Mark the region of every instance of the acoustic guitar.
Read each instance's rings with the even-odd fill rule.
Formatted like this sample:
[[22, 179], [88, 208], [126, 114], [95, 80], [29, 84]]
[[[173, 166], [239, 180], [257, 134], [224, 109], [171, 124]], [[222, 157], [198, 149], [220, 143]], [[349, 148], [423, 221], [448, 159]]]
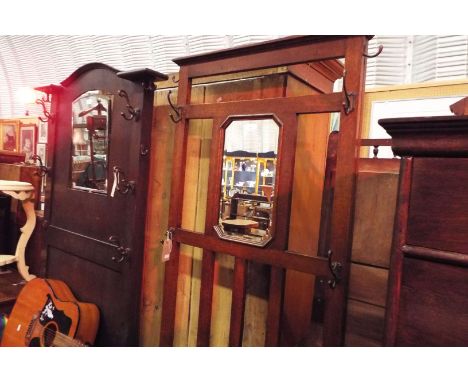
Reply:
[[64, 282], [57, 280], [35, 278], [28, 282], [21, 291], [14, 306], [4, 331], [1, 346], [51, 347], [56, 346], [88, 346], [94, 343], [99, 323], [99, 311], [96, 305], [77, 301], [69, 288]]

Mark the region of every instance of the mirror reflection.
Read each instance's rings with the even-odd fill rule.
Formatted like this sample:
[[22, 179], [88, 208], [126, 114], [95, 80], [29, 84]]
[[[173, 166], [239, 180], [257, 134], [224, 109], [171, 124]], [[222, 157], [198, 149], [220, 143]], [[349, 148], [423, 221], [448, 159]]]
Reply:
[[273, 119], [259, 119], [257, 120], [236, 120], [230, 123], [226, 129], [223, 158], [223, 169], [222, 173], [219, 223], [215, 228], [219, 237], [229, 240], [242, 242], [263, 247], [273, 238], [274, 230], [275, 182], [278, 146], [279, 126]]
[[71, 187], [75, 189], [85, 190], [90, 192], [107, 193], [107, 167], [109, 143], [109, 136], [112, 95], [103, 92], [99, 90], [93, 90], [85, 93], [73, 101], [72, 106], [72, 143], [71, 174]]

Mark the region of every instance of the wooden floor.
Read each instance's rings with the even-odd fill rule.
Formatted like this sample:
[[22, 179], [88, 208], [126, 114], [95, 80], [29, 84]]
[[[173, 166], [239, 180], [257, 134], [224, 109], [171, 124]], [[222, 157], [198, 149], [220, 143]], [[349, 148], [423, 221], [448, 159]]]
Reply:
[[0, 314], [4, 313], [8, 314], [11, 310], [19, 293], [24, 285], [24, 281], [18, 273], [15, 268], [9, 267], [2, 267], [0, 270]]

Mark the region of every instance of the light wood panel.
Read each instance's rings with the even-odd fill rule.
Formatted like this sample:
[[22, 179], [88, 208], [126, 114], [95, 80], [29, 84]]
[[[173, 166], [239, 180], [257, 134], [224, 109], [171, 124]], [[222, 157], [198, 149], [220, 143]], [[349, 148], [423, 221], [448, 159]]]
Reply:
[[386, 305], [386, 300], [388, 277], [388, 270], [374, 267], [356, 264], [352, 264], [351, 267], [350, 275], [349, 298], [360, 301], [383, 307]]
[[155, 108], [153, 120], [152, 140], [151, 145], [151, 163], [150, 167], [148, 201], [147, 218], [145, 236], [145, 251], [143, 271], [142, 296], [140, 327], [140, 344], [144, 346], [153, 346], [159, 343], [161, 317], [162, 289], [164, 274], [164, 268], [161, 259], [162, 248], [160, 241], [163, 237], [167, 227], [169, 199], [170, 193], [170, 177], [166, 175], [172, 173], [172, 161], [166, 160], [173, 155], [174, 125], [168, 117], [168, 109], [164, 107]]
[[388, 268], [389, 264], [390, 252], [396, 204], [396, 199], [398, 183], [398, 174], [389, 172], [383, 173], [369, 170], [365, 172], [360, 171], [358, 174], [356, 196], [356, 205], [354, 223], [353, 244], [352, 261]]
[[345, 343], [346, 346], [382, 346], [384, 326], [385, 310], [384, 308], [368, 304], [353, 300], [349, 300], [347, 307], [347, 327]]
[[[290, 227], [288, 249], [312, 256], [317, 256], [322, 197], [324, 181], [330, 114], [315, 114], [299, 115], [296, 149], [296, 155], [290, 222]], [[295, 345], [302, 341], [308, 332], [311, 320], [314, 289], [316, 278], [312, 275], [288, 269], [286, 273], [284, 301], [284, 310], [282, 330], [284, 331], [283, 345]], [[288, 79], [287, 96], [297, 96], [317, 93], [316, 91], [297, 79], [290, 77]]]

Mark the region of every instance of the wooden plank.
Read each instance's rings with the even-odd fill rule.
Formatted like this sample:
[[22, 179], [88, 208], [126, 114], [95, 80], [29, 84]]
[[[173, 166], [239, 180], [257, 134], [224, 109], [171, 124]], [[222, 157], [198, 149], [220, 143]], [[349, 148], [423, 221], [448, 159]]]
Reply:
[[162, 286], [164, 274], [164, 267], [160, 264], [162, 246], [160, 242], [167, 228], [167, 222], [169, 211], [170, 177], [165, 174], [172, 173], [172, 156], [173, 152], [174, 124], [169, 120], [167, 107], [155, 107], [153, 115], [153, 126], [151, 142], [149, 181], [147, 216], [145, 238], [145, 252], [143, 269], [142, 292], [142, 301], [140, 325], [140, 343], [144, 346], [153, 346], [159, 344], [161, 313], [160, 305], [162, 301]]
[[189, 74], [191, 78], [218, 74], [231, 73], [239, 71], [268, 68], [286, 65], [344, 57], [345, 49], [345, 39], [339, 36], [331, 36], [325, 41], [305, 41], [289, 45], [276, 42], [269, 50], [264, 44], [258, 50], [250, 47], [241, 51], [237, 48], [237, 51], [224, 52], [220, 51], [210, 55], [205, 54], [203, 58], [199, 59], [195, 55], [185, 59], [175, 59], [174, 61], [179, 65], [188, 65], [189, 70]]
[[[197, 344], [199, 346], [209, 346], [210, 342], [210, 338], [212, 311], [213, 287], [215, 267], [215, 255], [214, 251], [208, 251], [205, 245], [199, 247], [204, 248], [201, 273], [200, 297]], [[218, 211], [210, 206], [219, 204], [217, 199], [219, 194], [220, 180], [220, 173], [222, 164], [220, 147], [223, 142], [223, 132], [219, 127], [222, 121], [214, 120], [213, 123], [212, 142], [210, 150], [210, 161], [209, 170], [208, 189], [206, 205], [208, 209], [206, 210], [205, 233], [209, 234], [213, 234], [213, 227], [216, 223], [218, 218]]]
[[393, 239], [388, 288], [389, 292], [387, 298], [385, 324], [385, 333], [384, 342], [385, 346], [395, 346], [396, 336], [400, 298], [403, 261], [403, 254], [400, 248], [406, 243], [407, 235], [407, 222], [411, 184], [412, 180], [412, 158], [403, 158], [401, 162], [401, 166], [399, 187]]
[[288, 66], [288, 71], [295, 77], [309, 86], [315, 89], [321, 93], [328, 93], [332, 91], [332, 87], [330, 85], [332, 82], [321, 73], [313, 68], [308, 64], [297, 64]]
[[450, 265], [420, 259], [404, 258], [403, 263], [400, 305], [398, 316], [396, 346], [465, 346], [468, 342], [468, 297], [466, 293], [468, 289], [468, 268]]
[[[199, 177], [202, 170], [203, 164], [205, 159], [202, 152], [202, 146], [207, 139], [208, 143], [208, 153], [204, 152], [209, 161], [209, 144], [211, 141], [211, 126], [204, 124], [204, 120], [190, 120], [188, 128], [185, 178], [184, 183], [184, 197], [183, 201], [181, 226], [188, 229], [204, 233], [205, 217], [204, 212], [200, 214], [200, 205], [206, 209], [206, 193], [207, 183], [202, 181]], [[179, 264], [179, 272], [176, 303], [174, 346], [188, 346], [191, 305], [192, 273], [193, 259], [195, 248], [187, 246], [181, 246], [181, 250]], [[200, 199], [199, 194], [204, 194]], [[209, 130], [206, 134], [204, 130]]]
[[[318, 254], [319, 229], [320, 229], [322, 196], [324, 184], [325, 168], [327, 153], [327, 142], [329, 134], [329, 114], [316, 114], [312, 115], [300, 115], [298, 119], [298, 136], [295, 157], [294, 180], [292, 192], [292, 204], [291, 208], [288, 247], [289, 250], [299, 252], [309, 256], [314, 256]], [[315, 276], [292, 270], [287, 270], [286, 275], [284, 303], [284, 312], [282, 344], [294, 346], [301, 342], [308, 333], [311, 319], [314, 294]]]
[[[208, 188], [208, 184], [210, 161], [210, 155], [212, 140], [212, 120], [203, 120], [202, 139], [200, 150], [200, 167], [198, 171], [198, 179], [199, 185], [196, 197], [197, 199], [197, 208], [195, 222], [196, 230], [204, 232], [206, 223], [206, 208]], [[198, 313], [200, 298], [201, 279], [203, 250], [199, 248], [194, 248], [192, 258], [191, 290], [189, 299], [190, 303], [190, 309], [188, 341], [188, 346], [196, 346], [198, 323]]]
[[272, 114], [272, 112], [279, 113], [293, 113], [297, 114], [316, 113], [339, 112], [342, 108], [343, 97], [341, 93], [332, 93], [330, 94], [317, 94], [302, 96], [283, 98], [273, 98], [227, 102], [210, 103], [204, 104], [193, 104], [185, 106], [183, 111], [184, 115], [187, 119], [202, 119], [218, 117], [224, 117], [228, 115]]
[[333, 209], [331, 223], [331, 235], [330, 248], [333, 253], [333, 260], [342, 264], [342, 282], [334, 289], [328, 291], [325, 309], [324, 346], [337, 346], [344, 343], [344, 328], [346, 308], [347, 285], [349, 273], [349, 262], [351, 254], [353, 218], [355, 191], [355, 178], [357, 171], [357, 161], [359, 149], [357, 143], [360, 136], [360, 123], [365, 76], [365, 59], [363, 55], [367, 49], [367, 40], [362, 37], [350, 37], [346, 43], [346, 50], [345, 63], [347, 75], [345, 80], [347, 92], [354, 92], [354, 110], [347, 114], [343, 111], [340, 117], [340, 135], [338, 144]]
[[278, 149], [278, 158], [276, 171], [277, 173], [275, 188], [275, 199], [276, 203], [275, 210], [276, 215], [275, 220], [274, 239], [269, 248], [281, 250], [286, 249], [288, 240], [291, 208], [292, 191], [294, 176], [294, 169], [296, 148], [297, 130], [297, 115], [288, 113], [278, 115], [283, 125], [280, 131], [280, 145]]
[[406, 257], [410, 257], [428, 260], [467, 267], [468, 265], [468, 254], [452, 252], [443, 251], [430, 248], [421, 247], [406, 245], [401, 246], [401, 250]]
[[283, 303], [284, 288], [285, 270], [277, 267], [271, 267], [270, 286], [270, 291], [268, 305], [268, 311], [266, 332], [265, 345], [270, 347], [279, 345], [280, 341], [280, 333]]
[[350, 273], [349, 298], [360, 301], [383, 307], [385, 307], [387, 294], [388, 270], [374, 267], [356, 264], [352, 264]]
[[199, 313], [198, 320], [197, 346], [210, 346], [210, 341], [211, 322], [212, 308], [213, 286], [214, 279], [215, 259], [215, 253], [212, 251], [203, 250], [202, 267], [200, 293]]
[[270, 266], [248, 261], [247, 291], [244, 320], [244, 329], [242, 346], [253, 346], [257, 347], [264, 346], [265, 342], [266, 328], [266, 324], [268, 309], [269, 280], [270, 270]]
[[377, 172], [359, 172], [357, 178], [355, 205], [352, 259], [355, 262], [388, 268], [389, 267], [397, 194], [399, 176], [393, 173]]
[[213, 281], [212, 308], [209, 346], [214, 347], [225, 347], [229, 346], [229, 340], [231, 320], [231, 312], [234, 284], [233, 275], [233, 271], [235, 259], [231, 256], [221, 253], [216, 253], [215, 266]]
[[238, 243], [231, 242], [220, 239], [216, 237], [204, 235], [199, 233], [176, 229], [174, 236], [174, 241], [198, 247], [202, 247], [214, 252], [223, 253], [227, 253], [233, 256], [262, 263], [284, 268], [296, 270], [321, 276], [329, 276], [328, 262], [326, 258], [308, 256], [290, 251], [282, 251], [266, 248], [258, 248]]
[[382, 346], [383, 341], [385, 308], [350, 299], [347, 304], [347, 313], [346, 336], [345, 346]]
[[[171, 259], [166, 263], [165, 270], [162, 311], [161, 331], [160, 346], [173, 346], [177, 290], [177, 286], [179, 265], [179, 244], [174, 242], [171, 254]], [[184, 180], [185, 170], [187, 130], [188, 132], [187, 120], [183, 119], [177, 124], [174, 147], [173, 168], [171, 187], [170, 208], [168, 227], [176, 227], [180, 226], [182, 211], [183, 189], [182, 185]], [[182, 68], [180, 72], [180, 77], [178, 99], [178, 106], [185, 105], [190, 97], [190, 82], [188, 78], [187, 71]]]
[[400, 166], [400, 159], [392, 158], [394, 159], [378, 158], [379, 159], [373, 158], [360, 158], [358, 162], [358, 171], [359, 173], [363, 172], [382, 173], [399, 174]]
[[247, 261], [243, 259], [237, 258], [235, 260], [232, 299], [229, 341], [229, 346], [241, 346], [242, 344], [244, 321], [244, 316], [246, 292]]
[[468, 158], [415, 158], [413, 164], [414, 173], [412, 183], [412, 187], [408, 220], [408, 233], [407, 244], [421, 247], [432, 248], [449, 252], [455, 252], [468, 254], [468, 236], [467, 232], [468, 220], [468, 195], [467, 191], [468, 177]]

